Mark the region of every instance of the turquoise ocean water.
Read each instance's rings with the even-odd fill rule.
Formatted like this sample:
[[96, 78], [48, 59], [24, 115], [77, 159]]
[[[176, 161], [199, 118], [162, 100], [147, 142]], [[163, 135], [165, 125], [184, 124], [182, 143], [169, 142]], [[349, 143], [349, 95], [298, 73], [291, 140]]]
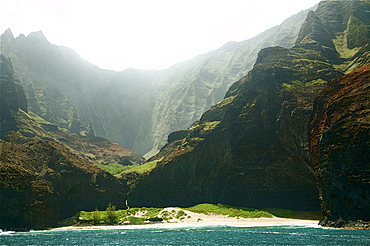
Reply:
[[27, 232], [5, 233], [0, 233], [0, 245], [15, 245], [19, 246], [28, 245], [73, 245], [77, 246], [110, 245], [207, 245], [318, 245], [370, 245], [370, 230], [354, 230], [332, 229], [292, 226], [264, 227], [250, 227], [246, 228], [221, 226], [208, 226], [206, 227], [160, 228], [126, 229], [98, 230], [49, 231], [39, 231]]

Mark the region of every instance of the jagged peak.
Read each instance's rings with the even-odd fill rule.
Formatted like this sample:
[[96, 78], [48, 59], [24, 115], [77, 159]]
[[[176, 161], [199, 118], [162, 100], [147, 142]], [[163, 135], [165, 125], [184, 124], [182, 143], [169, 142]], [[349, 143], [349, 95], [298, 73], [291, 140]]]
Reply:
[[27, 36], [27, 39], [35, 39], [45, 42], [49, 43], [49, 42], [41, 30], [40, 31], [32, 32]]
[[332, 48], [334, 48], [334, 45], [332, 41], [333, 35], [333, 34], [328, 31], [314, 11], [310, 11], [307, 16], [305, 21], [302, 26], [300, 32], [296, 41], [296, 45], [298, 44], [305, 43], [318, 42], [322, 45]]
[[6, 29], [5, 32], [0, 36], [3, 37], [7, 37], [11, 39], [15, 39], [14, 38], [13, 34], [10, 28]]

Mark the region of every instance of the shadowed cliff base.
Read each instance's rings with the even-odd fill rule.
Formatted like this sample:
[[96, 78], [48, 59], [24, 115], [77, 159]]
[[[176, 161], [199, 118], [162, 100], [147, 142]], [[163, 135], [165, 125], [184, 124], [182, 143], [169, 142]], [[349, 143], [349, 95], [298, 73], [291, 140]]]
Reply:
[[312, 133], [311, 148], [314, 158], [320, 194], [321, 206], [324, 218], [320, 224], [325, 226], [346, 227], [361, 227], [370, 228], [370, 174], [369, 170], [370, 148], [370, 65], [366, 65], [344, 76], [333, 79], [315, 102], [315, 112], [312, 124], [313, 128]]

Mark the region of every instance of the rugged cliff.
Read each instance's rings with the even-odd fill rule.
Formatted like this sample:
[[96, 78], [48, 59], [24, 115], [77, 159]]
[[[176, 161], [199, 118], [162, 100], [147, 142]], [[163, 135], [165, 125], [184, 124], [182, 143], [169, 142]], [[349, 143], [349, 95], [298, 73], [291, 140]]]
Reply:
[[6, 138], [5, 137], [9, 131], [13, 131], [18, 129], [13, 113], [19, 108], [25, 111], [28, 111], [27, 105], [27, 101], [22, 87], [19, 82], [13, 77], [14, 71], [12, 64], [4, 55], [0, 55], [0, 69], [1, 73], [0, 82], [0, 90], [1, 95], [0, 100], [0, 139]]
[[329, 82], [329, 86], [323, 91], [315, 102], [311, 145], [320, 194], [321, 208], [324, 217], [320, 224], [326, 226], [332, 226], [341, 227], [345, 226], [354, 227], [370, 227], [370, 174], [369, 170], [370, 148], [370, 65], [367, 65], [345, 76], [339, 77]]
[[59, 220], [72, 216], [80, 210], [93, 210], [97, 207], [102, 210], [106, 208], [109, 202], [125, 209], [125, 196], [120, 182], [109, 174], [91, 165], [61, 145], [45, 140], [35, 140], [22, 144], [14, 144], [0, 140], [0, 168], [0, 227], [4, 229], [37, 229], [56, 225]]
[[[193, 124], [187, 135], [150, 173], [138, 180], [128, 197], [130, 204], [150, 206], [187, 206], [203, 202], [220, 203], [257, 208], [270, 207], [288, 208], [298, 210], [318, 210], [318, 197], [315, 178], [308, 153], [308, 136], [300, 133], [307, 131], [307, 125], [310, 115], [314, 95], [323, 83], [319, 78], [329, 79], [339, 74], [328, 64], [308, 60], [297, 50], [292, 50], [276, 47], [261, 51], [254, 69], [244, 78], [231, 87], [225, 99], [203, 115], [200, 121]], [[320, 75], [313, 73], [303, 73], [309, 65], [323, 71]], [[165, 147], [162, 151], [169, 151]]]
[[286, 20], [282, 23], [262, 33], [251, 39], [240, 42], [229, 42], [218, 49], [176, 65], [168, 69], [160, 76], [154, 82], [157, 88], [155, 95], [155, 104], [153, 110], [151, 128], [144, 141], [140, 141], [140, 145], [145, 146], [147, 144], [151, 151], [148, 157], [156, 153], [159, 149], [165, 145], [167, 139], [167, 135], [176, 130], [187, 128], [195, 121], [199, 120], [202, 114], [209, 109], [215, 104], [221, 101], [229, 87], [236, 81], [243, 77], [252, 69], [257, 57], [259, 51], [263, 48], [274, 46], [280, 46], [289, 48], [294, 45], [298, 35], [300, 27], [304, 21], [309, 10], [304, 10]]
[[[125, 197], [122, 184], [111, 175], [93, 166], [91, 158], [92, 153], [96, 153], [95, 160], [107, 160], [127, 156], [134, 159], [141, 156], [135, 156], [131, 150], [124, 149], [108, 140], [94, 137], [86, 137], [85, 141], [65, 129], [61, 129], [57, 126], [32, 113], [23, 111], [27, 109], [27, 102], [21, 86], [14, 77], [11, 61], [1, 55], [1, 89], [0, 93], [1, 103], [1, 139], [6, 139], [7, 141], [0, 140], [0, 228], [11, 229], [43, 228], [56, 225], [59, 220], [73, 215], [80, 210], [93, 210], [96, 206], [103, 210], [110, 201], [118, 207], [125, 207]], [[102, 156], [97, 155], [101, 152]]]
[[186, 137], [180, 136], [168, 139], [172, 140], [154, 159], [163, 158], [152, 171], [130, 180], [131, 190], [128, 197], [131, 204], [154, 206], [174, 205], [185, 206], [201, 202], [225, 203], [239, 206], [260, 207], [279, 207], [304, 210], [318, 210], [318, 193], [316, 184], [314, 167], [309, 150], [309, 125], [315, 97], [323, 90], [329, 80], [362, 65], [368, 58], [367, 52], [362, 52], [367, 49], [368, 32], [356, 32], [360, 30], [368, 30], [369, 22], [368, 13], [370, 7], [368, 2], [346, 1], [323, 1], [316, 10], [309, 13], [301, 29], [295, 47], [288, 49], [277, 47], [264, 49], [260, 52], [253, 69], [248, 75], [231, 86], [224, 100], [214, 106], [186, 131]]

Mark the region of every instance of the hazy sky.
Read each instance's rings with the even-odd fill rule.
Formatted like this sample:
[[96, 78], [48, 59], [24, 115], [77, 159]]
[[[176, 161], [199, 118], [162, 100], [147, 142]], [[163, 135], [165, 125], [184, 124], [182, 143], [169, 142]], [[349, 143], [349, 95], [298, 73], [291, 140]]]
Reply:
[[153, 69], [162, 69], [195, 56], [218, 48], [229, 41], [240, 41], [248, 39], [267, 29], [279, 24], [287, 18], [320, 2], [319, 0], [153, 0], [5, 0], [0, 0], [0, 33], [10, 27], [15, 37], [22, 33], [27, 36], [30, 32], [42, 30], [44, 34], [51, 43], [72, 48], [83, 58], [103, 68], [115, 70], [122, 70], [126, 68]]

